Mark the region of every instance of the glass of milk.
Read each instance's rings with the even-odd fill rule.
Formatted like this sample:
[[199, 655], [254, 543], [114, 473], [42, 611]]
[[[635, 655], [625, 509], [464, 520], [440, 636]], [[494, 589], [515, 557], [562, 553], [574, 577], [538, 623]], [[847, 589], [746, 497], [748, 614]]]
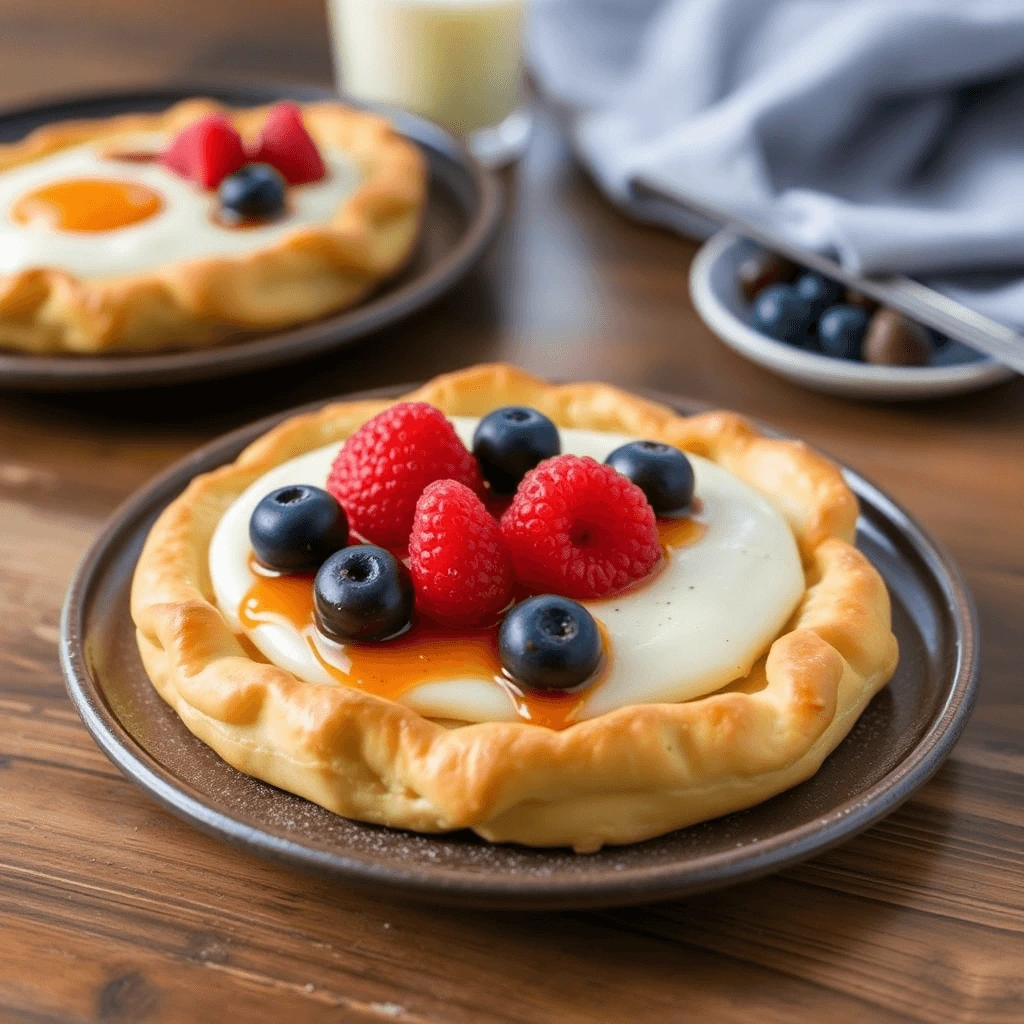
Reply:
[[490, 166], [499, 166], [520, 156], [530, 138], [531, 118], [522, 101], [523, 55], [523, 28], [526, 0], [328, 0], [336, 70], [341, 89], [353, 99], [388, 102], [422, 115], [465, 138], [473, 153]]

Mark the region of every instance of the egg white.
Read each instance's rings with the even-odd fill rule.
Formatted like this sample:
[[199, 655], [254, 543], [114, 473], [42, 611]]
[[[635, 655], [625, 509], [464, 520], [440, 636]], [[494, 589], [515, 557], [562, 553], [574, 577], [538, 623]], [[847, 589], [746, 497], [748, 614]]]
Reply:
[[[362, 174], [351, 158], [339, 150], [320, 150], [328, 173], [322, 181], [288, 188], [289, 212], [285, 218], [240, 231], [215, 224], [210, 215], [216, 208], [216, 195], [181, 177], [159, 163], [120, 161], [104, 157], [94, 145], [82, 145], [58, 152], [0, 174], [0, 275], [39, 267], [63, 270], [85, 280], [133, 275], [175, 263], [208, 257], [240, 255], [275, 242], [296, 230], [330, 220], [342, 202], [358, 188]], [[11, 207], [22, 195], [49, 184], [80, 178], [101, 178], [139, 182], [157, 191], [164, 200], [164, 208], [153, 217], [122, 228], [99, 232], [70, 232], [39, 225], [20, 225], [11, 219]], [[168, 142], [162, 135], [148, 134], [124, 138], [124, 151], [158, 152]]]

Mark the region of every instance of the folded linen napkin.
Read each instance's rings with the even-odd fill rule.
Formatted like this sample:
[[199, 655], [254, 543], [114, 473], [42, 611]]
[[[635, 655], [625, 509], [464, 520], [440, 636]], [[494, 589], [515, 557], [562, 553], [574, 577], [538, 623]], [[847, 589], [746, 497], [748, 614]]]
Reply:
[[756, 220], [798, 245], [831, 256], [855, 274], [909, 274], [1010, 326], [1024, 328], [1024, 3], [1019, 0], [563, 0], [534, 0], [530, 36], [531, 65], [541, 88], [567, 108], [575, 146], [605, 192], [632, 211], [698, 237], [714, 229], [705, 219], [645, 204], [633, 188], [639, 179], [660, 184], [665, 192]]

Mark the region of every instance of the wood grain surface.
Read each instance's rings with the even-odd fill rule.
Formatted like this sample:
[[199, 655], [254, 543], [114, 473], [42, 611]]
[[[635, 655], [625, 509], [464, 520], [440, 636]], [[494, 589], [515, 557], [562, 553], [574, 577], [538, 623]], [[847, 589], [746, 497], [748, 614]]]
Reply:
[[[547, 115], [525, 161], [505, 178], [508, 212], [496, 245], [480, 270], [445, 301], [353, 352], [251, 378], [142, 394], [36, 397], [0, 394], [0, 1021], [7, 1022], [468, 1022], [815, 1022], [1019, 1024], [1024, 1018], [1024, 695], [1021, 672], [1024, 611], [1024, 379], [973, 396], [914, 406], [857, 404], [804, 392], [750, 365], [717, 342], [694, 314], [685, 284], [693, 244], [626, 220], [606, 204], [573, 164]], [[983, 680], [977, 711], [953, 757], [921, 793], [878, 826], [825, 856], [778, 876], [686, 902], [612, 912], [539, 915], [445, 911], [356, 893], [241, 854], [180, 824], [122, 778], [93, 745], [66, 698], [56, 659], [58, 609], [76, 560], [116, 505], [166, 464], [229, 427], [312, 398], [420, 378], [479, 359], [510, 359], [538, 372], [672, 390], [759, 416], [836, 454], [888, 489], [952, 550], [976, 595], [983, 629]], [[61, 91], [177, 79], [326, 81], [330, 70], [321, 0], [180, 0], [5, 0], [0, 6], [0, 102], [23, 101]]]

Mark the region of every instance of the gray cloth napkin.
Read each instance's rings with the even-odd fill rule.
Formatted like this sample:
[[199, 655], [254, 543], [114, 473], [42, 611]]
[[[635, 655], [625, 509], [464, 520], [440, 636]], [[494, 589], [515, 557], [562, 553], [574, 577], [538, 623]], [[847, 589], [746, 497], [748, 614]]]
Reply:
[[666, 192], [759, 221], [798, 245], [832, 256], [853, 273], [911, 275], [1010, 326], [1024, 328], [1024, 0], [534, 0], [529, 43], [532, 68], [542, 90], [566, 107], [577, 151], [608, 195], [640, 216], [660, 220], [688, 234], [706, 235], [712, 227], [703, 219], [644, 205], [633, 189], [638, 179], [660, 183]]

